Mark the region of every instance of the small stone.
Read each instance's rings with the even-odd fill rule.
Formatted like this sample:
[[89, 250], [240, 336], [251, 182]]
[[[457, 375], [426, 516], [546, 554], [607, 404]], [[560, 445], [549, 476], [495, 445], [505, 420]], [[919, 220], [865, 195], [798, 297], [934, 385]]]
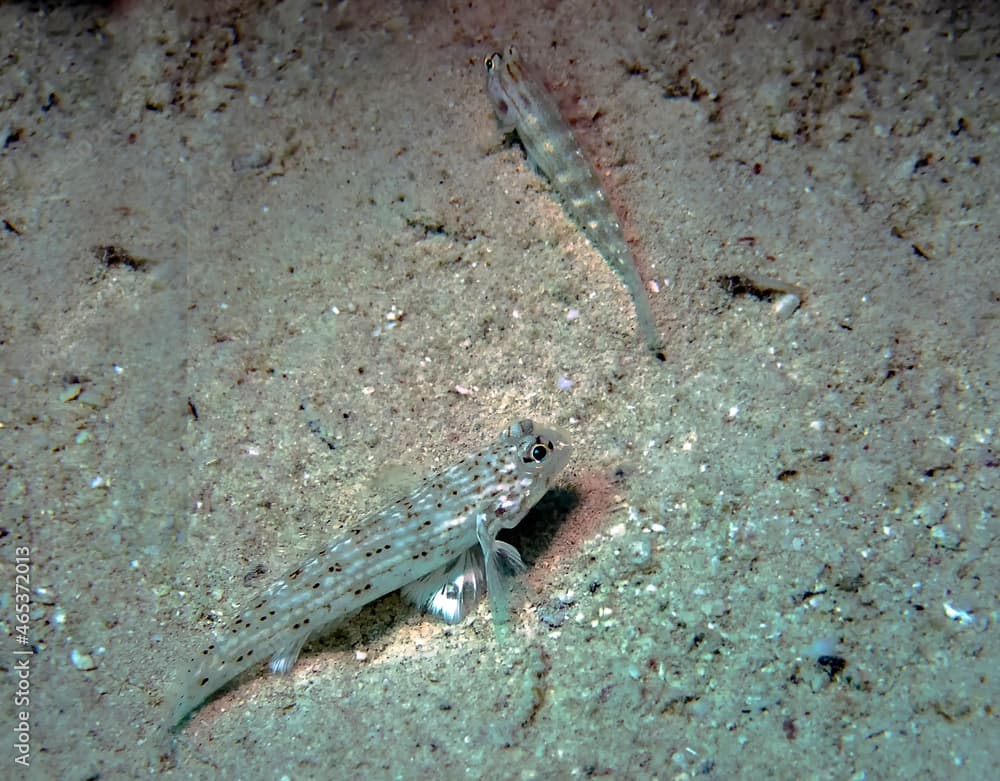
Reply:
[[261, 145], [255, 145], [254, 148], [244, 153], [233, 158], [232, 163], [232, 168], [235, 173], [244, 173], [252, 170], [264, 168], [270, 164], [273, 158], [272, 151]]
[[627, 562], [635, 567], [644, 567], [650, 563], [652, 552], [652, 547], [650, 541], [646, 536], [630, 541], [626, 547]]
[[776, 300], [773, 306], [773, 310], [779, 319], [788, 319], [797, 310], [801, 303], [800, 297], [791, 293], [787, 293]]
[[78, 400], [80, 403], [96, 409], [106, 406], [106, 400], [103, 395], [103, 394], [93, 389], [88, 389], [79, 395]]
[[552, 628], [556, 628], [561, 627], [566, 619], [567, 611], [574, 602], [559, 598], [555, 598], [545, 605], [539, 608], [537, 615], [540, 621]]
[[958, 550], [961, 546], [961, 536], [953, 529], [944, 524], [937, 524], [930, 528], [930, 535], [935, 543], [948, 550]]
[[70, 654], [70, 660], [74, 667], [79, 670], [86, 671], [96, 670], [97, 668], [92, 656], [77, 649], [73, 649]]
[[68, 385], [59, 396], [59, 401], [66, 403], [75, 400], [80, 394], [82, 390], [82, 386], [78, 383], [73, 383], [75, 384]]

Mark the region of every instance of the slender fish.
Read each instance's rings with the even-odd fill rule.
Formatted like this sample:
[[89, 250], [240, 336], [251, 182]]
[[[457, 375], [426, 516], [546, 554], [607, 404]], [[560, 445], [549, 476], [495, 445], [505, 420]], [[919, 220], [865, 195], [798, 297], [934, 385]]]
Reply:
[[622, 234], [619, 221], [603, 191], [596, 172], [580, 147], [571, 129], [560, 113], [554, 100], [539, 80], [530, 73], [512, 45], [503, 53], [494, 53], [485, 59], [487, 93], [503, 133], [516, 131], [532, 162], [550, 181], [561, 197], [565, 208], [584, 231], [590, 241], [623, 282], [632, 299], [639, 328], [648, 346], [655, 351], [659, 349], [660, 341], [646, 292], [631, 251]]
[[553, 477], [566, 465], [572, 449], [564, 433], [524, 420], [510, 425], [494, 441], [465, 456], [453, 466], [426, 478], [412, 493], [357, 522], [341, 524], [326, 546], [249, 602], [248, 607], [197, 650], [183, 672], [182, 688], [170, 703], [170, 725], [174, 727], [234, 677], [270, 656], [270, 670], [278, 674], [291, 671], [308, 636], [390, 592], [405, 586], [403, 595], [453, 624], [461, 619], [485, 591], [489, 594], [495, 624], [505, 621], [508, 609], [501, 575], [524, 568], [516, 548], [495, 538], [501, 529], [515, 527], [547, 490]]

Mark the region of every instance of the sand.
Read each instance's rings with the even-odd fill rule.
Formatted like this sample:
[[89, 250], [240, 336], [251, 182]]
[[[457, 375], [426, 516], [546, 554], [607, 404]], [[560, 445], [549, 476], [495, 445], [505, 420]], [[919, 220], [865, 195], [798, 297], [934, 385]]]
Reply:
[[[997, 464], [1000, 19], [992, 8], [948, 10], [931, 3], [773, 6], [735, 3], [230, 3], [5, 4], [0, 10], [0, 394], [2, 586], [5, 763], [32, 778], [244, 778], [983, 779], [997, 774]], [[330, 521], [363, 515], [520, 418], [561, 426], [573, 438], [574, 458], [547, 499], [509, 536], [530, 566], [514, 588], [511, 632], [498, 644], [486, 604], [456, 627], [442, 625], [390, 595], [312, 642], [289, 677], [248, 674], [208, 703], [176, 735], [165, 732], [162, 701], [183, 658], [257, 591], [322, 545]], [[602, 174], [641, 264], [665, 347], [660, 361], [643, 349], [626, 292], [516, 145], [500, 135], [484, 92], [483, 57], [511, 41], [542, 73]], [[768, 278], [802, 293], [800, 307], [732, 279]]]

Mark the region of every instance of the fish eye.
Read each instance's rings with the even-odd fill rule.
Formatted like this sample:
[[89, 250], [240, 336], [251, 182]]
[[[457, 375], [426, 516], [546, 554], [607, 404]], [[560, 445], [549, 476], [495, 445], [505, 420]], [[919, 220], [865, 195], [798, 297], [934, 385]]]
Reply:
[[530, 455], [531, 460], [537, 463], [544, 461], [548, 454], [549, 448], [545, 445], [541, 443], [537, 443], [531, 448]]
[[485, 58], [484, 63], [487, 71], [493, 71], [496, 67], [496, 59], [501, 55], [498, 53], [493, 53], [493, 54]]

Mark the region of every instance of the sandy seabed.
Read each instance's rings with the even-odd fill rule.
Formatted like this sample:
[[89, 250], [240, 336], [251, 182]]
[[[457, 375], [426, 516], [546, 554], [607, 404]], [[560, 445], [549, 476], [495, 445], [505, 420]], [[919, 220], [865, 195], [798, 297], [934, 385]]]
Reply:
[[[4, 762], [34, 778], [245, 778], [982, 779], [998, 775], [998, 303], [1000, 299], [1000, 14], [993, 5], [518, 2], [219, 2], [9, 3], [0, 8], [0, 400]], [[330, 522], [366, 515], [414, 482], [528, 416], [567, 430], [575, 456], [543, 503], [510, 536], [531, 567], [514, 588], [512, 631], [498, 644], [486, 606], [454, 628], [437, 623], [390, 595], [313, 641], [290, 676], [244, 675], [170, 735], [162, 704], [183, 659], [255, 593], [321, 545]], [[536, 65], [603, 176], [643, 270], [665, 347], [660, 361], [643, 350], [626, 291], [564, 212], [548, 184], [498, 130], [484, 92], [483, 57], [511, 41]], [[771, 291], [740, 282], [766, 277], [805, 292], [794, 313]]]

